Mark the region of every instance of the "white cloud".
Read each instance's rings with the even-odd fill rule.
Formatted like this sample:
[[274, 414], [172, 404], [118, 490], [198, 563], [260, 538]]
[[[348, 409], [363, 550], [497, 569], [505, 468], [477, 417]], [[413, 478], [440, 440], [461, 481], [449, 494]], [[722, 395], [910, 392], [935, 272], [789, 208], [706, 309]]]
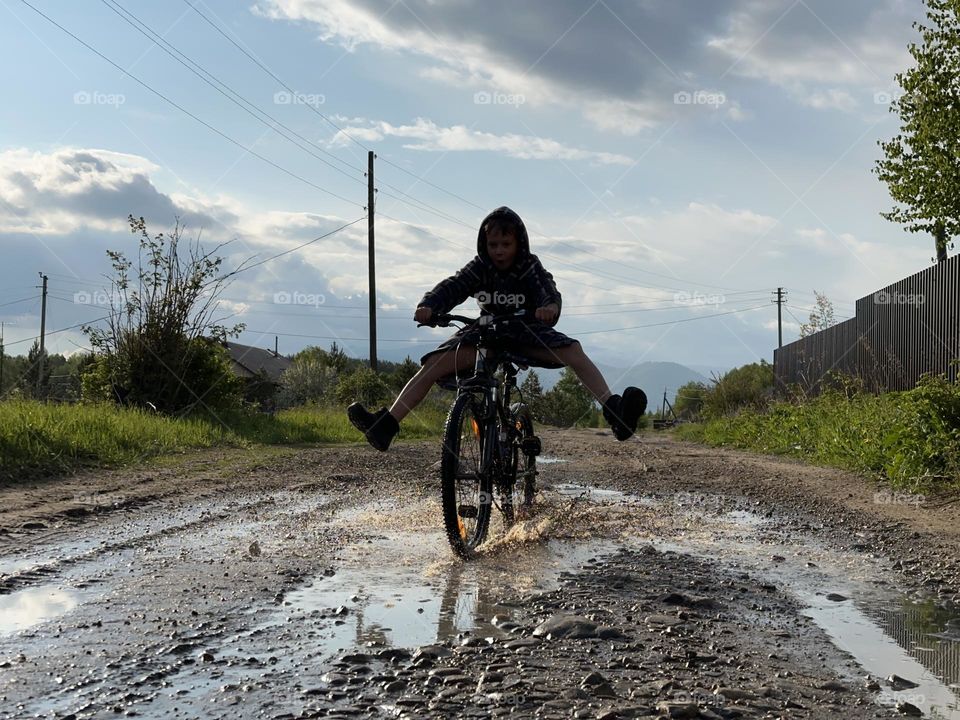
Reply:
[[743, 77], [760, 79], [785, 89], [798, 103], [817, 109], [850, 112], [857, 104], [850, 91], [892, 87], [894, 74], [913, 64], [906, 47], [916, 37], [910, 22], [923, 14], [920, 2], [850, 0], [842, 4], [821, 0], [743, 0], [728, 17], [726, 29], [708, 40], [708, 46], [730, 63], [727, 72]]
[[49, 153], [31, 152], [23, 148], [0, 152], [0, 232], [33, 234], [38, 236], [62, 234], [84, 228], [111, 231], [126, 230], [128, 214], [134, 213], [150, 220], [159, 219], [166, 223], [177, 216], [193, 227], [215, 228], [223, 222], [232, 222], [233, 214], [230, 209], [209, 200], [199, 201], [183, 195], [172, 196], [158, 191], [149, 176], [160, 169], [144, 157], [101, 149], [65, 148]]
[[[532, 107], [552, 105], [581, 114], [601, 130], [633, 135], [676, 113], [671, 99], [686, 72], [674, 73], [688, 64], [687, 55], [701, 55], [704, 48], [689, 40], [702, 34], [701, 25], [713, 28], [718, 13], [676, 6], [653, 11], [642, 4], [609, 2], [592, 5], [559, 4], [550, 0], [530, 0], [521, 7], [505, 2], [470, 2], [438, 3], [433, 0], [409, 0], [399, 4], [374, 0], [261, 0], [253, 8], [259, 15], [276, 20], [306, 22], [318, 30], [321, 41], [338, 43], [351, 52], [365, 44], [390, 53], [406, 53], [421, 58], [425, 65], [417, 70], [420, 77], [463, 90], [522, 95]], [[514, 25], [504, 24], [503, 17], [510, 16]]]
[[403, 144], [405, 148], [423, 151], [478, 151], [495, 152], [519, 159], [589, 161], [601, 164], [630, 165], [634, 162], [630, 157], [620, 154], [569, 147], [558, 141], [538, 136], [515, 134], [498, 135], [474, 130], [462, 125], [443, 127], [427, 119], [419, 118], [411, 125], [393, 125], [385, 121], [375, 121], [369, 127], [357, 126], [346, 127], [334, 137], [334, 142], [342, 145], [350, 141], [347, 136], [369, 140], [380, 140], [388, 136], [416, 141]]
[[850, 93], [846, 90], [835, 88], [830, 88], [822, 91], [817, 91], [807, 95], [800, 100], [803, 104], [818, 110], [830, 109], [834, 109], [846, 112], [852, 111], [857, 108], [858, 103]]

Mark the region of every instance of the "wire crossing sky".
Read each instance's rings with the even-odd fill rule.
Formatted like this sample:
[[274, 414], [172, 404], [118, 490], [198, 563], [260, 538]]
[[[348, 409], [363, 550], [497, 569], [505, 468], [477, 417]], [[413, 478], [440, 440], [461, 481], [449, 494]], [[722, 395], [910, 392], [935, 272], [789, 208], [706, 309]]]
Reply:
[[418, 355], [446, 331], [415, 328], [411, 313], [423, 293], [475, 255], [477, 224], [489, 209], [506, 204], [520, 212], [530, 231], [532, 249], [554, 275], [565, 301], [559, 329], [589, 344], [591, 355], [613, 366], [658, 359], [723, 368], [771, 357], [776, 341], [775, 287], [788, 289], [783, 340], [794, 339], [820, 291], [834, 302], [838, 319], [852, 316], [855, 299], [930, 264], [930, 242], [880, 218], [892, 203], [870, 169], [899, 124], [888, 108], [923, 9], [919, 0], [797, 0], [643, 3], [624, 0], [433, 3], [429, 0], [258, 0], [251, 4], [196, 0], [159, 4], [138, 0], [109, 0], [83, 5], [62, 0], [5, 0], [0, 37], [11, 60], [0, 117], [0, 249], [0, 313], [7, 347], [24, 347], [39, 333], [38, 295], [22, 282], [41, 270], [50, 276], [49, 350], [70, 353], [87, 347], [80, 326], [98, 319], [111, 302], [107, 249], [136, 254], [126, 218], [144, 216], [151, 232], [167, 232], [178, 220], [207, 247], [223, 243], [224, 267], [235, 270], [220, 313], [248, 326], [239, 342], [271, 347], [277, 334], [283, 353], [334, 341], [355, 356], [366, 355], [366, 152], [376, 152], [378, 334], [386, 360]]

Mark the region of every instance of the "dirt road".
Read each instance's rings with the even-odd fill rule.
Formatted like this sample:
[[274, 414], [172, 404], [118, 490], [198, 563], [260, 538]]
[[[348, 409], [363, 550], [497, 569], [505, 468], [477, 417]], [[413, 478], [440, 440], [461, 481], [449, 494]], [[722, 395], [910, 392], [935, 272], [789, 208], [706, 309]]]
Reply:
[[864, 479], [841, 472], [676, 442], [658, 434], [621, 444], [596, 431], [546, 431], [537, 514], [505, 533], [497, 527], [480, 560], [465, 565], [452, 558], [440, 530], [435, 442], [401, 444], [385, 456], [363, 447], [203, 452], [142, 469], [89, 473], [61, 481], [0, 488], [0, 718], [484, 717], [873, 718], [916, 714], [960, 719], [960, 532], [956, 505], [937, 507], [934, 499], [886, 492]]

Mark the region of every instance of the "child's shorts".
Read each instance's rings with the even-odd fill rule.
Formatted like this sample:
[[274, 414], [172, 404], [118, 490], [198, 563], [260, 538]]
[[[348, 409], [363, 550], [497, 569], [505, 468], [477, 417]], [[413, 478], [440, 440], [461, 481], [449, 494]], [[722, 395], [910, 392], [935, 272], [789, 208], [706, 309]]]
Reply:
[[[549, 348], [558, 348], [576, 344], [576, 340], [539, 321], [533, 320], [521, 326], [512, 324], [502, 333], [498, 334], [498, 340], [518, 358], [524, 358], [520, 349], [526, 346]], [[479, 329], [473, 324], [461, 329], [435, 349], [422, 356], [421, 365], [436, 354], [455, 350], [459, 347], [476, 347], [479, 340]], [[547, 368], [562, 368], [565, 364], [558, 362], [549, 362], [531, 358], [525, 365]]]

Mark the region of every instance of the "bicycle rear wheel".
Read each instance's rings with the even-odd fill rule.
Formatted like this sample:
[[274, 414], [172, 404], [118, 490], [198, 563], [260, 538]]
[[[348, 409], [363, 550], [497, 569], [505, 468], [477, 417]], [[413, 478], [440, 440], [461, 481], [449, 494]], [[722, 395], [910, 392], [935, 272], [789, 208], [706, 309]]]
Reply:
[[534, 435], [533, 420], [528, 408], [521, 404], [514, 404], [511, 408], [511, 418], [516, 432], [509, 469], [510, 479], [508, 491], [503, 494], [501, 499], [505, 525], [509, 527], [516, 521], [518, 513], [521, 517], [530, 513], [536, 491], [536, 458], [540, 452], [539, 439]]
[[470, 558], [486, 537], [489, 526], [492, 502], [491, 479], [484, 470], [485, 424], [480, 415], [477, 397], [465, 392], [457, 397], [448, 416], [443, 437], [441, 468], [441, 494], [444, 523], [448, 539], [454, 552], [463, 558]]

